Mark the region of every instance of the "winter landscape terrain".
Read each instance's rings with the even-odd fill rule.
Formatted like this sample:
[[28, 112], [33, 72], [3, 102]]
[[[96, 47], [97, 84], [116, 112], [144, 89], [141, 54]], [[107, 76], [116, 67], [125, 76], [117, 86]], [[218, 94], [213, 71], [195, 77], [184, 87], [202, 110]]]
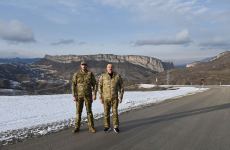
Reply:
[[[54, 95], [16, 96], [0, 96], [0, 142], [4, 145], [8, 143], [14, 143], [22, 140], [26, 138], [34, 137], [44, 135], [50, 133], [59, 131], [69, 127], [73, 126], [74, 122], [75, 112], [75, 105], [71, 94], [61, 94], [59, 95]], [[125, 92], [123, 102], [119, 106], [119, 113], [120, 113], [148, 105], [161, 102], [168, 99], [175, 98], [207, 90], [207, 88], [183, 87], [178, 87], [173, 90], [155, 91], [144, 91]], [[102, 117], [103, 113], [103, 109], [102, 105], [98, 99], [93, 102], [93, 107], [94, 117], [98, 119]], [[86, 113], [84, 108], [82, 115], [83, 120], [86, 121]], [[146, 84], [140, 86], [148, 88], [153, 86], [151, 85]]]

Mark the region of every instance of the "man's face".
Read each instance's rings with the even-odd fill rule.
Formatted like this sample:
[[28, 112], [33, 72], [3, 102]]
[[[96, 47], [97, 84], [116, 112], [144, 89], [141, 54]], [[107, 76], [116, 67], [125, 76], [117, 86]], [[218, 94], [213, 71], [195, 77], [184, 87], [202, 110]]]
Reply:
[[108, 73], [112, 73], [113, 72], [113, 68], [112, 64], [108, 64], [107, 67], [107, 71]]
[[85, 64], [81, 64], [81, 69], [84, 71], [88, 70], [87, 69], [87, 65]]

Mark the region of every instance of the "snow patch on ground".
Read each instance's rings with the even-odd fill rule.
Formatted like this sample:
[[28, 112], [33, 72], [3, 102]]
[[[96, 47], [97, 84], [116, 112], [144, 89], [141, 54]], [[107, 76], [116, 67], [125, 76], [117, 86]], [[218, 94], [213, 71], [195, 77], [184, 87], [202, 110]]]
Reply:
[[152, 88], [156, 86], [157, 85], [151, 84], [138, 84], [138, 87], [141, 88]]
[[[18, 142], [23, 140], [27, 138], [36, 137], [55, 132], [68, 128], [74, 125], [75, 110], [75, 104], [73, 101], [72, 95], [68, 94], [64, 94], [62, 95], [47, 95], [25, 96], [0, 96], [0, 114], [4, 114], [0, 116], [0, 144], [3, 145]], [[180, 87], [175, 90], [153, 91], [145, 91], [147, 92], [139, 91], [125, 92], [123, 102], [119, 106], [119, 113], [131, 110], [151, 104], [161, 102], [167, 99], [176, 98], [184, 96], [193, 94], [207, 90], [207, 88], [184, 87]], [[98, 119], [103, 116], [103, 106], [98, 99], [93, 102], [93, 108], [94, 118]], [[86, 122], [86, 113], [85, 107], [82, 114], [83, 122]]]

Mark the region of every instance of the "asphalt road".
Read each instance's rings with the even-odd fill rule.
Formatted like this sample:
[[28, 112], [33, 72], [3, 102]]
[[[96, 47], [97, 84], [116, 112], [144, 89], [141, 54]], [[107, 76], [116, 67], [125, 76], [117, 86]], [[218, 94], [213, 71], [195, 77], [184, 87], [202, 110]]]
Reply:
[[167, 101], [159, 104], [128, 112], [121, 115], [120, 116], [121, 127], [120, 125], [121, 132], [117, 134], [113, 132], [107, 133], [103, 132], [102, 120], [96, 121], [95, 125], [98, 132], [94, 134], [88, 132], [88, 131], [85, 125], [79, 134], [71, 134], [71, 128], [54, 134], [28, 140], [24, 142], [2, 147], [3, 150], [9, 149], [10, 150], [93, 150], [91, 149], [100, 150], [127, 150], [134, 149], [139, 150], [143, 149], [156, 150], [230, 150], [230, 87], [215, 87], [205, 92], [176, 99]]

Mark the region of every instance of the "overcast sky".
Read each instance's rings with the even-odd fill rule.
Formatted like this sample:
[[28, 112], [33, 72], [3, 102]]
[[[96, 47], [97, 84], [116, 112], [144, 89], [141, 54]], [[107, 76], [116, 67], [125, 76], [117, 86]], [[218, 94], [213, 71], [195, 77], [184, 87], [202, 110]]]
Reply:
[[73, 54], [80, 55], [105, 53], [123, 55], [140, 55], [151, 56], [168, 61], [172, 61], [176, 64], [185, 63], [215, 55], [219, 53], [230, 49], [230, 0], [0, 0], [0, 57], [42, 57], [46, 54], [54, 55]]

